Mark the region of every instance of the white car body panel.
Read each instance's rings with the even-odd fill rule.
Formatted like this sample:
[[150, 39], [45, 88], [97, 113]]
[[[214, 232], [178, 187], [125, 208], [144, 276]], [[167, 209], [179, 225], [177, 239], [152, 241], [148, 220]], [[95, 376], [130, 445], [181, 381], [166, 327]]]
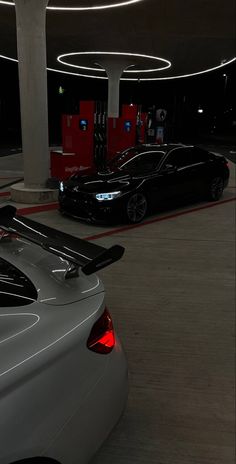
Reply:
[[86, 464], [104, 440], [120, 417], [127, 399], [127, 365], [124, 353], [117, 337], [115, 346], [110, 354], [103, 355], [90, 351], [86, 345], [91, 329], [104, 310], [105, 306], [103, 285], [95, 274], [88, 276], [79, 273], [81, 277], [65, 280], [65, 272], [69, 266], [68, 262], [20, 239], [15, 239], [8, 243], [0, 241], [0, 256], [10, 262], [31, 279], [38, 291], [38, 300], [29, 305], [17, 307], [0, 307], [0, 464], [11, 464], [23, 459], [40, 456], [54, 459], [63, 464]]

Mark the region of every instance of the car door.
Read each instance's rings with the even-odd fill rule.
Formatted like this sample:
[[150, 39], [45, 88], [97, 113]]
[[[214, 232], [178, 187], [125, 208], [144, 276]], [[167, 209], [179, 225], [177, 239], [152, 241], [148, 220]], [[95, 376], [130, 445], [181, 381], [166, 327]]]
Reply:
[[136, 158], [135, 171], [134, 177], [140, 178], [140, 188], [145, 191], [150, 206], [154, 206], [158, 201], [162, 195], [163, 185], [163, 177], [160, 173], [158, 169], [160, 164], [164, 158], [165, 152], [160, 150], [149, 150], [142, 153]]
[[185, 197], [196, 193], [205, 163], [198, 155], [195, 151], [194, 147], [180, 147], [172, 150], [167, 157], [164, 162], [161, 170], [165, 178], [166, 198], [172, 198]]
[[192, 179], [192, 186], [191, 193], [196, 194], [200, 194], [205, 192], [206, 187], [209, 176], [209, 172], [212, 162], [211, 157], [209, 152], [201, 148], [197, 147], [192, 147], [191, 157], [192, 159], [192, 169], [191, 173]]
[[163, 182], [165, 187], [164, 196], [165, 199], [177, 198], [182, 196], [188, 187], [188, 177], [186, 168], [188, 163], [187, 153], [185, 149], [179, 148], [175, 148], [170, 151], [163, 164], [161, 168], [161, 173], [163, 177]]

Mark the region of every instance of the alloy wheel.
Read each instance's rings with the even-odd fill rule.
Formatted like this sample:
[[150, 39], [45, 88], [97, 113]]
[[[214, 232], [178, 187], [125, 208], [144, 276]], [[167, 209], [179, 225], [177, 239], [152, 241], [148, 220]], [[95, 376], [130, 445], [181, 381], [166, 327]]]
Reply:
[[129, 222], [133, 223], [137, 223], [141, 221], [142, 221], [146, 214], [147, 210], [147, 201], [145, 196], [141, 193], [137, 193], [133, 195], [132, 195], [129, 200], [127, 204], [127, 214]]
[[210, 199], [214, 201], [219, 200], [221, 197], [223, 192], [224, 184], [223, 179], [220, 177], [216, 177], [212, 179], [210, 186]]

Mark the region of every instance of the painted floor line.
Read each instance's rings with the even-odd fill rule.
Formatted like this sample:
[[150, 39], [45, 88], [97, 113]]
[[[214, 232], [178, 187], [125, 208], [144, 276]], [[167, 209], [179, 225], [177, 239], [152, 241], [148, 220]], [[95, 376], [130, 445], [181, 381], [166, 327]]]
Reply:
[[103, 237], [113, 235], [127, 231], [131, 229], [133, 229], [146, 226], [154, 223], [159, 222], [170, 219], [172, 219], [185, 215], [200, 211], [206, 209], [214, 207], [227, 203], [234, 201], [236, 201], [236, 197], [234, 197], [229, 199], [220, 201], [213, 203], [209, 203], [206, 205], [175, 213], [168, 215], [163, 216], [150, 220], [137, 224], [125, 226], [102, 233], [97, 234], [92, 236], [85, 237], [84, 239], [90, 241], [96, 240]]
[[[236, 200], [236, 196], [231, 198], [213, 203], [208, 203], [205, 205], [199, 207], [193, 208], [187, 210], [174, 213], [155, 218], [155, 219], [148, 220], [138, 224], [124, 226], [122, 227], [113, 229], [109, 231], [104, 232], [89, 236], [84, 238], [86, 240], [91, 241], [107, 236], [113, 235], [133, 229], [146, 226], [154, 223], [163, 221], [171, 219], [203, 210], [210, 208], [219, 206]], [[17, 213], [21, 215], [28, 215], [36, 213], [45, 212], [54, 210], [58, 208], [58, 202], [54, 203], [29, 207], [21, 208], [17, 209]], [[2, 192], [2, 195], [0, 192], [0, 196], [6, 194], [9, 192]]]
[[0, 197], [3, 197], [10, 196], [10, 192], [0, 192]]
[[53, 210], [58, 209], [58, 203], [56, 202], [53, 203], [44, 205], [33, 206], [31, 207], [18, 208], [17, 211], [17, 213], [24, 216], [24, 215], [28, 215], [41, 212], [45, 212]]

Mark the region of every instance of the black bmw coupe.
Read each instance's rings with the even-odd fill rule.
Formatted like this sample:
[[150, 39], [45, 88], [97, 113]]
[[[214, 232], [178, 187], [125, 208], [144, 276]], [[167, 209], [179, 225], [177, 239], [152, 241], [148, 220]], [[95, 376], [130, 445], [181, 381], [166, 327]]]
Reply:
[[104, 221], [122, 219], [131, 223], [141, 222], [148, 212], [167, 201], [173, 201], [187, 197], [200, 196], [209, 200], [215, 201], [219, 200], [228, 182], [229, 176], [228, 162], [224, 156], [212, 153], [195, 146], [190, 146], [175, 144], [151, 145], [141, 145], [130, 148], [120, 153], [108, 163], [106, 168], [102, 172], [88, 173], [84, 175], [74, 174], [66, 182], [60, 182], [59, 203], [61, 212], [76, 217], [91, 221]]

